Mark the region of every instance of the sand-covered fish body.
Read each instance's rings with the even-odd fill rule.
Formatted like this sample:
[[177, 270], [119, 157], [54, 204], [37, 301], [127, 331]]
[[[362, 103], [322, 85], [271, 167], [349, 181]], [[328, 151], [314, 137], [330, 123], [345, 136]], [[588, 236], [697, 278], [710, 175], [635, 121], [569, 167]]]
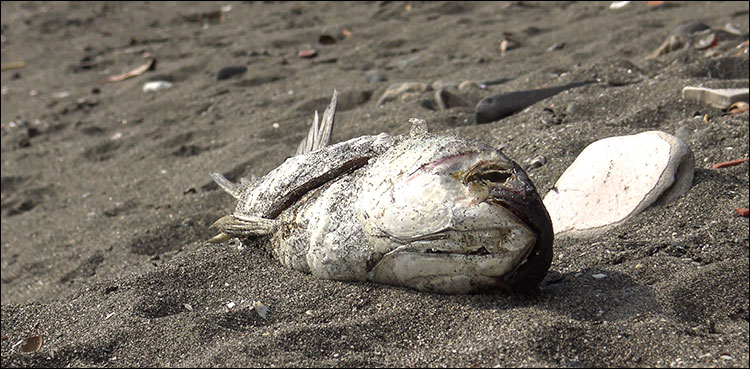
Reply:
[[364, 136], [326, 147], [333, 123], [336, 93], [318, 128], [316, 119], [310, 134], [300, 146], [298, 153], [254, 183], [234, 185], [218, 174], [213, 175], [219, 184], [239, 200], [234, 213], [219, 220], [215, 225], [222, 232], [218, 238], [239, 237], [245, 243], [260, 244], [284, 265], [325, 279], [370, 281], [441, 293], [469, 293], [495, 289], [526, 290], [535, 288], [545, 276], [552, 259], [552, 229], [549, 217], [534, 186], [519, 166], [493, 147], [471, 139], [427, 133], [425, 121], [415, 120], [410, 136]]

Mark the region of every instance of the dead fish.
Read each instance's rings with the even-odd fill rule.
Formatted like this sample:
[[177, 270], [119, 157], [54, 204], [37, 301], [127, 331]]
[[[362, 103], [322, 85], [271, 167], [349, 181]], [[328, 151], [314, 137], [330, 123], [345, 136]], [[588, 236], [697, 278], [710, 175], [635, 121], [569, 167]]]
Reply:
[[454, 294], [494, 291], [533, 291], [545, 276], [551, 264], [553, 235], [550, 218], [532, 182], [519, 166], [497, 149], [473, 139], [429, 133], [425, 120], [413, 119], [410, 134], [395, 137], [384, 134], [360, 137], [328, 146], [334, 122], [337, 94], [335, 90], [333, 97], [320, 122], [317, 113], [307, 137], [301, 143], [295, 155], [261, 178], [234, 184], [219, 173], [211, 173], [212, 178], [227, 192], [238, 200], [234, 212], [217, 220], [212, 226], [221, 232], [211, 241], [222, 242], [237, 236], [245, 246], [264, 248], [283, 265], [326, 279], [373, 282], [411, 288], [421, 291]]

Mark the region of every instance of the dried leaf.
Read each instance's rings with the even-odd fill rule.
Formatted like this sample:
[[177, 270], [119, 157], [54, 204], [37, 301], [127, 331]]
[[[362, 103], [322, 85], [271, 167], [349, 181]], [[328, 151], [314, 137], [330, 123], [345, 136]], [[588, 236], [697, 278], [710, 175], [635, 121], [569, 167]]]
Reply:
[[320, 34], [318, 41], [320, 44], [327, 45], [335, 44], [337, 42], [335, 38], [331, 36], [326, 34], [322, 34], [321, 36]]
[[43, 342], [43, 336], [30, 336], [26, 338], [24, 344], [20, 347], [21, 352], [36, 352], [40, 350], [42, 346]]
[[734, 210], [736, 211], [739, 216], [748, 217], [750, 216], [750, 208], [735, 208]]
[[1, 68], [0, 69], [4, 71], [5, 70], [15, 69], [22, 68], [26, 66], [26, 63], [22, 61], [17, 61], [19, 62], [14, 62], [4, 63], [0, 66]]
[[154, 70], [156, 65], [156, 59], [151, 59], [149, 62], [130, 71], [126, 73], [118, 75], [111, 76], [102, 81], [103, 83], [112, 82], [117, 82], [122, 81], [126, 79], [140, 75], [149, 70]]

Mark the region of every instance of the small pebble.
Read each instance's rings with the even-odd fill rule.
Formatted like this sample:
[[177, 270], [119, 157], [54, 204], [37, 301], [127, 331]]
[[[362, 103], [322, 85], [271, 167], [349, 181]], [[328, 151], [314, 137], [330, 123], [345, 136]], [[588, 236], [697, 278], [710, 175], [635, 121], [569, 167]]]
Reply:
[[381, 73], [377, 71], [370, 71], [365, 74], [365, 81], [371, 83], [375, 83], [380, 82], [387, 81], [387, 77]]
[[699, 21], [694, 20], [690, 20], [682, 23], [675, 28], [672, 32], [673, 35], [678, 36], [689, 36], [698, 32], [704, 31], [710, 29], [710, 27], [703, 23]]
[[167, 81], [150, 81], [152, 82], [148, 82], [143, 85], [143, 92], [153, 92], [170, 88], [174, 85], [171, 82]]
[[398, 67], [403, 68], [417, 61], [420, 57], [420, 55], [417, 55], [412, 57], [398, 61], [396, 64]]
[[301, 58], [312, 58], [316, 56], [317, 56], [317, 51], [313, 49], [309, 49], [305, 50], [300, 50], [298, 53], [298, 57]]
[[424, 83], [416, 82], [405, 82], [401, 83], [392, 84], [377, 101], [377, 105], [379, 106], [383, 105], [388, 102], [393, 101], [399, 98], [403, 98], [412, 94], [425, 92], [431, 90], [429, 86]]
[[693, 87], [689, 86], [682, 89], [682, 97], [698, 100], [699, 102], [707, 104], [719, 109], [726, 109], [734, 103], [740, 101], [749, 102], [750, 88], [713, 89], [702, 87]]
[[527, 169], [530, 168], [535, 169], [533, 168], [538, 168], [546, 164], [547, 160], [545, 156], [544, 155], [540, 155], [532, 159], [527, 162]]
[[441, 110], [444, 110], [456, 107], [472, 107], [473, 105], [467, 98], [452, 91], [448, 88], [441, 88], [435, 92], [435, 99], [437, 104]]
[[338, 41], [333, 37], [332, 36], [325, 34], [323, 34], [319, 36], [318, 41], [320, 44], [327, 45], [335, 44]]
[[564, 48], [565, 44], [564, 42], [559, 42], [561, 43], [556, 43], [549, 47], [546, 51], [550, 52], [551, 51], [559, 50]]
[[268, 307], [263, 304], [259, 301], [254, 301], [253, 303], [253, 307], [256, 312], [262, 318], [266, 320], [268, 311]]
[[217, 80], [224, 80], [236, 76], [244, 74], [248, 69], [244, 66], [231, 66], [225, 67], [220, 69], [217, 73]]

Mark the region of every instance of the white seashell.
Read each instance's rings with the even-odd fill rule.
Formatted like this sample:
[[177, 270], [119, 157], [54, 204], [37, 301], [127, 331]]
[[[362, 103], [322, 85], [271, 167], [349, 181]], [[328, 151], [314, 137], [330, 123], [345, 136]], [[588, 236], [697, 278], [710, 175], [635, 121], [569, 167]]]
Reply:
[[170, 88], [174, 85], [172, 83], [168, 81], [151, 81], [153, 82], [148, 82], [143, 85], [143, 92], [153, 92]]
[[650, 131], [634, 135], [604, 138], [587, 146], [561, 176], [553, 189], [544, 197], [544, 203], [551, 217], [556, 234], [572, 231], [586, 231], [621, 223], [652, 205], [670, 202], [688, 191], [692, 183], [694, 164], [693, 152], [682, 140], [661, 131]]

